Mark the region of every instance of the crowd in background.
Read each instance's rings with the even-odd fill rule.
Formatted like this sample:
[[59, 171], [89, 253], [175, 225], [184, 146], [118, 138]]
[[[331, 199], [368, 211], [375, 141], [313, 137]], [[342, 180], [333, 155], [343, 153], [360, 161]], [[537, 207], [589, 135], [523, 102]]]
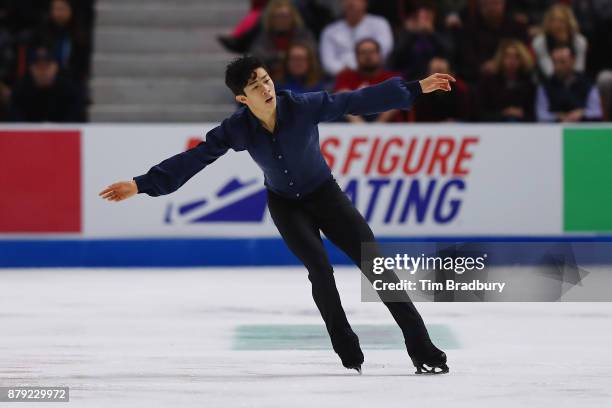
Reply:
[[94, 15], [93, 0], [0, 0], [0, 121], [33, 122], [83, 122], [87, 120], [88, 89], [87, 84], [90, 74], [92, 43], [92, 32]]
[[[324, 90], [340, 92], [375, 84], [394, 76], [416, 81], [433, 72], [450, 73], [458, 79], [451, 92], [437, 92], [420, 97], [412, 110], [387, 112], [369, 117], [346, 116], [346, 122], [397, 121], [437, 122], [442, 121], [508, 121], [517, 122], [588, 121], [611, 120], [612, 113], [612, 0], [363, 0], [251, 0], [249, 11], [231, 33], [219, 36], [220, 41], [230, 52], [255, 54], [264, 61], [278, 88], [301, 92]], [[53, 122], [81, 122], [87, 120], [88, 90], [91, 62], [94, 0], [0, 0], [0, 121]]]
[[337, 91], [353, 90], [400, 75], [407, 80], [420, 79], [433, 72], [452, 73], [457, 79], [451, 92], [437, 92], [420, 97], [410, 112], [394, 111], [368, 117], [346, 116], [346, 122], [433, 121], [569, 122], [609, 120], [612, 115], [612, 1], [608, 0], [440, 0], [436, 1], [410, 0], [369, 1], [363, 0], [252, 0], [250, 11], [229, 35], [220, 36], [219, 40], [230, 51], [257, 55], [266, 63], [278, 89], [287, 89], [297, 92], [324, 90]]

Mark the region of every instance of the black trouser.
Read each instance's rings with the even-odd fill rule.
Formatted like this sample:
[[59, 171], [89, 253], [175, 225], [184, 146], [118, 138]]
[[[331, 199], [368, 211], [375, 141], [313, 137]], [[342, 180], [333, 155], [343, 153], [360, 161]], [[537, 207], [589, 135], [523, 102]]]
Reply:
[[[268, 189], [268, 205], [271, 216], [282, 237], [291, 251], [300, 259], [308, 271], [308, 277], [312, 285], [312, 296], [324, 320], [335, 351], [339, 354], [344, 363], [351, 359], [357, 359], [354, 348], [360, 349], [353, 339], [357, 338], [349, 325], [338, 294], [332, 268], [323, 244], [320, 233], [321, 230], [330, 241], [348, 255], [357, 266], [361, 267], [361, 242], [374, 242], [374, 236], [368, 224], [332, 177], [311, 193], [299, 200], [284, 198]], [[404, 302], [384, 302], [401, 329], [404, 336], [407, 349], [413, 360], [421, 361], [433, 358], [440, 351], [432, 344], [422, 318], [406, 293]], [[362, 272], [369, 279], [373, 278], [371, 270], [363, 268]]]

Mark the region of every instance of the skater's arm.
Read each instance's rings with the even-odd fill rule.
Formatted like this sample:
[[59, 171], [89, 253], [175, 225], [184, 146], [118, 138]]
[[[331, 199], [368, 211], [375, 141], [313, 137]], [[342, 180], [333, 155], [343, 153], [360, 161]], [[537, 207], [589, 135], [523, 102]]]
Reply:
[[227, 152], [230, 147], [228, 142], [226, 133], [223, 125], [216, 127], [207, 133], [204, 141], [193, 148], [173, 156], [152, 167], [147, 173], [133, 178], [138, 188], [138, 193], [144, 193], [150, 196], [158, 196], [168, 194], [177, 190], [191, 178], [205, 167]]
[[230, 147], [227, 132], [222, 124], [207, 133], [204, 141], [195, 147], [166, 159], [150, 169], [147, 173], [135, 177], [130, 181], [114, 183], [98, 194], [103, 198], [113, 201], [120, 201], [137, 193], [144, 193], [152, 197], [168, 194], [174, 192], [205, 167], [227, 152]]
[[395, 77], [378, 84], [354, 91], [331, 94], [324, 92], [307, 93], [303, 95], [305, 103], [313, 113], [315, 122], [330, 121], [348, 114], [361, 115], [375, 114], [395, 109], [409, 109], [415, 101], [416, 97], [422, 93], [428, 93], [436, 90], [451, 91], [450, 83], [455, 81], [452, 76], [445, 74], [434, 74], [420, 81], [405, 82], [402, 78]]

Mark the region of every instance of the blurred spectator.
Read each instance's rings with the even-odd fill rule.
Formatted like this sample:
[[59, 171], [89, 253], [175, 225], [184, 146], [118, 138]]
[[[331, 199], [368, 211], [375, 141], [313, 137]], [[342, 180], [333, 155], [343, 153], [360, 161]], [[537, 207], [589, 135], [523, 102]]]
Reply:
[[258, 34], [260, 30], [259, 23], [260, 17], [268, 0], [250, 0], [250, 9], [246, 16], [239, 22], [230, 35], [219, 35], [217, 38], [219, 41], [227, 50], [232, 52], [243, 53], [247, 51]]
[[612, 54], [610, 51], [612, 48], [612, 1], [606, 0], [572, 0], [572, 7], [579, 25], [581, 31], [587, 38], [589, 46], [589, 51], [587, 57], [587, 69], [592, 76], [603, 69], [612, 69]]
[[406, 3], [412, 3], [412, 0], [385, 0], [381, 1], [369, 1], [368, 3], [367, 12], [371, 14], [383, 17], [391, 26], [392, 30], [394, 33], [399, 29], [402, 24], [403, 11], [406, 6]]
[[462, 27], [463, 23], [461, 15], [465, 10], [468, 4], [468, 0], [439, 0], [435, 3], [437, 4], [439, 14], [442, 16], [444, 23], [444, 29], [451, 30], [458, 29]]
[[578, 72], [584, 72], [586, 61], [587, 46], [588, 46], [586, 38], [579, 31], [578, 24], [572, 11], [568, 6], [560, 4], [556, 4], [549, 9], [545, 15], [543, 23], [543, 33], [534, 38], [532, 44], [541, 73], [546, 77], [550, 77], [553, 73], [553, 63], [551, 57], [550, 51], [556, 47], [566, 45], [572, 48], [576, 57], [575, 62], [574, 70]]
[[269, 0], [250, 0], [250, 9], [246, 16], [238, 23], [231, 34], [232, 37], [239, 37], [250, 30], [256, 25], [259, 18], [268, 1]]
[[274, 80], [278, 80], [282, 77], [283, 71], [283, 62], [290, 43], [294, 41], [299, 42], [307, 42], [314, 43], [314, 39], [312, 35], [305, 27], [298, 11], [290, 0], [271, 0], [262, 15], [262, 31], [255, 41], [252, 47], [251, 53], [257, 56], [267, 65], [269, 74]]
[[389, 59], [389, 64], [392, 69], [399, 71], [407, 78], [413, 79], [420, 78], [426, 73], [428, 69], [429, 61], [435, 56], [445, 55], [446, 56], [450, 54], [450, 45], [449, 40], [440, 33], [435, 31], [435, 8], [430, 4], [424, 3], [410, 13], [406, 20], [403, 28], [398, 37], [397, 43]]
[[527, 48], [520, 42], [516, 40], [506, 40], [501, 43], [494, 59], [495, 74], [486, 75], [482, 78], [478, 88], [477, 101], [480, 121], [496, 121], [515, 122], [534, 121], [534, 108], [535, 86], [533, 80], [533, 59]]
[[566, 45], [555, 48], [551, 52], [554, 70], [553, 76], [542, 83], [538, 88], [536, 104], [537, 117], [539, 121], [552, 121], [571, 122], [601, 120], [602, 116], [601, 103], [598, 91], [592, 82], [584, 75], [575, 71], [575, 56], [572, 48]]
[[40, 41], [50, 42], [52, 44], [55, 57], [59, 64], [61, 69], [67, 71], [75, 79], [79, 81], [86, 81], [90, 73], [91, 45], [87, 31], [84, 27], [82, 21], [74, 12], [72, 5], [68, 0], [51, 0], [50, 5], [48, 21], [40, 33]]
[[604, 117], [605, 120], [612, 120], [612, 51], [612, 7], [612, 1], [606, 0], [572, 0], [572, 6], [582, 31], [587, 38], [589, 45], [589, 50], [587, 54], [587, 71], [591, 77], [596, 77], [598, 86], [602, 100]]
[[0, 11], [6, 15], [5, 26], [12, 34], [25, 39], [29, 36], [30, 32], [39, 28], [43, 21], [44, 16], [47, 9], [48, 1], [36, 0], [0, 0]]
[[[400, 18], [400, 25], [402, 25], [408, 16], [415, 13], [417, 9], [424, 6], [433, 7], [436, 11], [440, 19], [437, 23], [438, 29], [456, 29], [462, 26], [462, 20], [465, 16], [468, 5], [474, 3], [474, 0], [396, 0], [389, 3], [398, 3], [399, 12], [395, 18]], [[386, 3], [384, 0], [380, 3]]]
[[28, 74], [16, 83], [12, 93], [9, 119], [18, 122], [84, 122], [84, 106], [78, 86], [66, 75], [61, 70], [49, 46], [39, 46], [32, 49], [31, 62]]
[[602, 100], [603, 118], [604, 120], [608, 121], [612, 119], [612, 70], [602, 70], [597, 77], [597, 86]]
[[74, 11], [80, 22], [80, 24], [88, 29], [93, 28], [95, 17], [95, 9], [94, 4], [97, 0], [72, 0], [72, 6]]
[[[343, 14], [342, 0], [315, 0], [323, 6], [329, 9], [332, 13], [335, 19], [341, 18]], [[306, 2], [310, 1], [314, 1], [312, 0], [301, 0]]]
[[438, 73], [444, 73], [453, 75], [457, 82], [452, 83], [452, 88], [450, 92], [437, 91], [432, 93], [422, 95], [417, 101], [414, 107], [415, 122], [439, 122], [466, 121], [471, 116], [469, 94], [469, 90], [466, 84], [451, 71], [450, 63], [448, 59], [444, 57], [435, 57], [430, 60], [427, 75]]
[[320, 38], [321, 33], [325, 27], [333, 22], [336, 18], [336, 14], [334, 8], [337, 6], [338, 0], [293, 0], [293, 2], [298, 9], [306, 27], [311, 31], [317, 40]]
[[34, 34], [43, 21], [48, 2], [39, 0], [0, 0], [0, 30], [2, 38], [0, 47], [3, 54], [0, 61], [0, 70], [4, 76], [0, 81], [4, 80], [5, 86], [10, 86], [15, 79], [24, 75], [27, 68], [27, 44], [31, 41]]
[[[358, 66], [357, 70], [346, 69], [340, 73], [337, 77], [334, 91], [338, 92], [354, 90], [371, 85], [377, 84], [395, 76], [401, 76], [397, 73], [383, 70], [383, 59], [380, 45], [376, 40], [367, 38], [359, 41], [355, 47], [355, 51]], [[351, 115], [347, 115], [346, 118], [350, 123], [377, 122], [388, 122], [397, 118], [398, 110], [392, 110], [376, 115], [372, 115], [364, 117]]]
[[515, 21], [528, 26], [528, 32], [530, 37], [532, 38], [541, 33], [541, 24], [545, 12], [558, 0], [514, 0], [508, 3], [510, 13]]
[[514, 21], [506, 11], [506, 0], [478, 0], [476, 13], [465, 22], [462, 40], [461, 65], [464, 77], [470, 81], [476, 80], [480, 74], [490, 74], [494, 73], [493, 57], [502, 39], [514, 38], [526, 43], [527, 39], [526, 25]]
[[[14, 42], [11, 33], [7, 30], [5, 25], [0, 25], [0, 121], [6, 120], [8, 103], [10, 92], [9, 84], [12, 82], [15, 71], [14, 61], [15, 63]], [[5, 21], [2, 14], [2, 10], [0, 8], [0, 23], [4, 23]]]
[[383, 59], [387, 58], [393, 47], [393, 37], [389, 24], [384, 18], [367, 14], [367, 0], [342, 0], [342, 4], [344, 15], [343, 19], [327, 26], [322, 33], [320, 48], [322, 65], [327, 74], [334, 76], [344, 69], [356, 69], [357, 65], [355, 53], [355, 46], [357, 42], [365, 38], [371, 38], [376, 40], [380, 46]]
[[294, 43], [288, 49], [284, 65], [284, 78], [275, 85], [278, 90], [289, 90], [298, 93], [312, 92], [324, 90], [325, 86], [317, 56], [316, 51], [312, 45], [307, 43]]
[[8, 17], [4, 12], [4, 10], [0, 9], [0, 83], [7, 83], [11, 82], [14, 76], [15, 65], [15, 41], [12, 33], [8, 30], [6, 17]]
[[5, 122], [8, 118], [8, 110], [10, 99], [10, 90], [6, 84], [0, 82], [0, 122]]

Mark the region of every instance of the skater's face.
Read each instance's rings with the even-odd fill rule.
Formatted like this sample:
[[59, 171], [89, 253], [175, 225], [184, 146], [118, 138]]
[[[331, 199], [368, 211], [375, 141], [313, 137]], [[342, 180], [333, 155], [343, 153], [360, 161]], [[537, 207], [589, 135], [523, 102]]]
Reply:
[[244, 90], [244, 95], [237, 95], [236, 100], [240, 103], [247, 105], [252, 112], [269, 112], [276, 109], [276, 99], [274, 83], [264, 68], [257, 68], [252, 74]]

